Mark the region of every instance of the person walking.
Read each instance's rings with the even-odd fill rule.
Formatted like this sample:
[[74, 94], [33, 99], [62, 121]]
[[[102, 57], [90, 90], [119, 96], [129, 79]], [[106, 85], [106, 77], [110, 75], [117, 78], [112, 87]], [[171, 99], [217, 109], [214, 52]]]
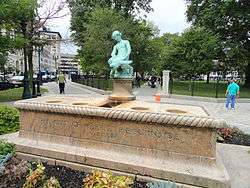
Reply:
[[64, 74], [60, 71], [58, 76], [57, 81], [59, 84], [60, 95], [61, 94], [65, 94], [65, 87], [66, 79]]
[[226, 109], [229, 110], [229, 106], [231, 103], [231, 109], [234, 110], [235, 110], [235, 106], [236, 98], [240, 97], [239, 96], [240, 88], [238, 84], [234, 82], [236, 81], [232, 78], [230, 80], [230, 83], [227, 88], [225, 96], [227, 97], [226, 102]]

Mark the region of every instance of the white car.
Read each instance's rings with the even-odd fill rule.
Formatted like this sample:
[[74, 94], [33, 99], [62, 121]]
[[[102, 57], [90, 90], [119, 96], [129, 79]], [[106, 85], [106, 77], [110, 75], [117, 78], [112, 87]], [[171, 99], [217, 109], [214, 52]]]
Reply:
[[14, 77], [10, 78], [9, 82], [17, 86], [22, 86], [23, 84], [24, 76], [12, 76]]

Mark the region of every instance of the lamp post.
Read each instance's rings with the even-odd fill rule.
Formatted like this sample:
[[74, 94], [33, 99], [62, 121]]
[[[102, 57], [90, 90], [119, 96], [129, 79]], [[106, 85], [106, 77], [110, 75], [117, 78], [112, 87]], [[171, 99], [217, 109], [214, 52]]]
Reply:
[[218, 98], [218, 92], [219, 86], [218, 88], [219, 84], [219, 76], [218, 72], [219, 68], [219, 61], [217, 60], [213, 60], [214, 72], [215, 70], [217, 74], [216, 85], [216, 91], [215, 98]]
[[38, 67], [37, 82], [37, 96], [41, 96], [40, 87], [42, 84], [41, 75], [42, 77], [41, 72], [41, 53], [43, 50], [43, 46], [39, 46], [37, 50], [38, 54]]
[[23, 50], [24, 60], [24, 76], [23, 85], [24, 89], [23, 90], [22, 99], [27, 99], [32, 98], [32, 96], [30, 90], [30, 86], [28, 77], [27, 62], [27, 49], [25, 46]]

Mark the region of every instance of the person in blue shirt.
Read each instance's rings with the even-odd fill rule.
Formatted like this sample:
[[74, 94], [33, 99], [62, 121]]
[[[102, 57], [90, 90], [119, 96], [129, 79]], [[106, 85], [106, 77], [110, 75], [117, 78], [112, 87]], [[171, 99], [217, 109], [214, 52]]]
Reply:
[[227, 88], [226, 93], [227, 100], [226, 101], [226, 107], [228, 111], [229, 109], [229, 104], [231, 104], [232, 111], [233, 110], [235, 110], [235, 107], [236, 97], [239, 97], [239, 93], [241, 91], [239, 91], [240, 89], [238, 84], [234, 82], [236, 81], [232, 78], [230, 81], [230, 83]]

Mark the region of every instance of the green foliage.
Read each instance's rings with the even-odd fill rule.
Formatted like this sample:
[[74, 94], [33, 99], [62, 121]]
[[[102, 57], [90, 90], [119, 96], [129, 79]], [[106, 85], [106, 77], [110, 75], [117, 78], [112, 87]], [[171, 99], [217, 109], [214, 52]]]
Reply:
[[61, 186], [59, 182], [55, 177], [51, 177], [50, 179], [46, 180], [46, 182], [44, 183], [42, 188], [61, 188]]
[[[22, 95], [23, 89], [22, 87], [18, 88], [11, 89], [0, 91], [0, 102], [6, 102], [20, 100], [22, 99]], [[48, 89], [44, 88], [41, 88], [41, 92], [44, 93], [48, 92]]]
[[0, 157], [1, 155], [4, 156], [8, 154], [14, 154], [15, 152], [15, 146], [12, 144], [4, 140], [0, 140]]
[[33, 171], [34, 170], [30, 170], [30, 172], [26, 179], [26, 180], [22, 188], [38, 188], [42, 186], [44, 182], [45, 178], [44, 172], [45, 168], [42, 164], [38, 164], [36, 169]]
[[224, 63], [224, 70], [230, 70], [245, 71], [248, 85], [250, 86], [250, 64], [249, 62], [250, 56], [249, 52], [250, 48], [249, 36], [250, 18], [249, 9], [250, 11], [250, 5], [249, 0], [206, 0], [208, 1], [200, 0], [186, 0], [188, 4], [187, 16], [189, 21], [193, 23], [193, 25], [205, 27], [206, 30], [215, 32], [219, 36], [221, 52], [217, 58]]
[[178, 76], [180, 75], [185, 76], [189, 78], [199, 75], [208, 73], [208, 72], [212, 71], [213, 66], [211, 61], [217, 57], [218, 49], [217, 43], [218, 41], [216, 35], [210, 32], [206, 32], [203, 28], [192, 27], [192, 28], [186, 30], [180, 37], [174, 36], [168, 37], [171, 39], [169, 45], [165, 49], [163, 53], [163, 58], [165, 63], [163, 68], [168, 68]]
[[12, 107], [8, 106], [0, 105], [0, 135], [12, 132], [18, 131], [19, 129], [19, 114], [18, 110]]
[[113, 188], [119, 187], [120, 188], [129, 188], [133, 185], [133, 181], [132, 178], [124, 176], [113, 176], [111, 172], [93, 171], [92, 173], [87, 175], [85, 179], [83, 181], [84, 183], [83, 188], [102, 188], [106, 187]]
[[137, 13], [141, 11], [148, 12], [152, 11], [150, 4], [152, 0], [90, 0], [92, 1], [86, 0], [68, 0], [68, 1], [72, 16], [71, 23], [71, 29], [74, 33], [73, 32], [73, 36], [78, 45], [84, 42], [83, 40], [84, 40], [83, 36], [82, 36], [86, 29], [86, 25], [89, 21], [89, 16], [90, 14], [96, 7], [112, 9], [116, 11], [116, 12], [120, 12], [126, 17], [132, 14], [133, 14]]
[[142, 71], [145, 67], [145, 58], [149, 56], [146, 50], [149, 45], [149, 39], [154, 35], [155, 29], [150, 25], [143, 21], [139, 21], [129, 16], [126, 18], [120, 13], [108, 8], [95, 8], [90, 14], [88, 23], [86, 23], [86, 32], [80, 31], [83, 33], [80, 40], [84, 43], [80, 43], [81, 49], [79, 52], [79, 54], [81, 61], [82, 69], [86, 71], [93, 72], [99, 74], [103, 74], [107, 73], [108, 67], [107, 61], [110, 57], [111, 52], [115, 42], [111, 39], [111, 35], [114, 30], [118, 30], [122, 32], [124, 38], [131, 41], [132, 51], [132, 58], [134, 62], [134, 67], [136, 71]]
[[147, 183], [147, 186], [150, 188], [176, 188], [177, 187], [175, 183], [176, 182], [172, 182], [169, 181], [165, 182], [153, 182]]
[[51, 178], [46, 180], [45, 170], [45, 166], [44, 168], [43, 164], [38, 164], [36, 169], [34, 170], [30, 170], [30, 172], [26, 179], [25, 183], [24, 183], [22, 188], [61, 188], [61, 186], [59, 182], [55, 177], [51, 177]]

